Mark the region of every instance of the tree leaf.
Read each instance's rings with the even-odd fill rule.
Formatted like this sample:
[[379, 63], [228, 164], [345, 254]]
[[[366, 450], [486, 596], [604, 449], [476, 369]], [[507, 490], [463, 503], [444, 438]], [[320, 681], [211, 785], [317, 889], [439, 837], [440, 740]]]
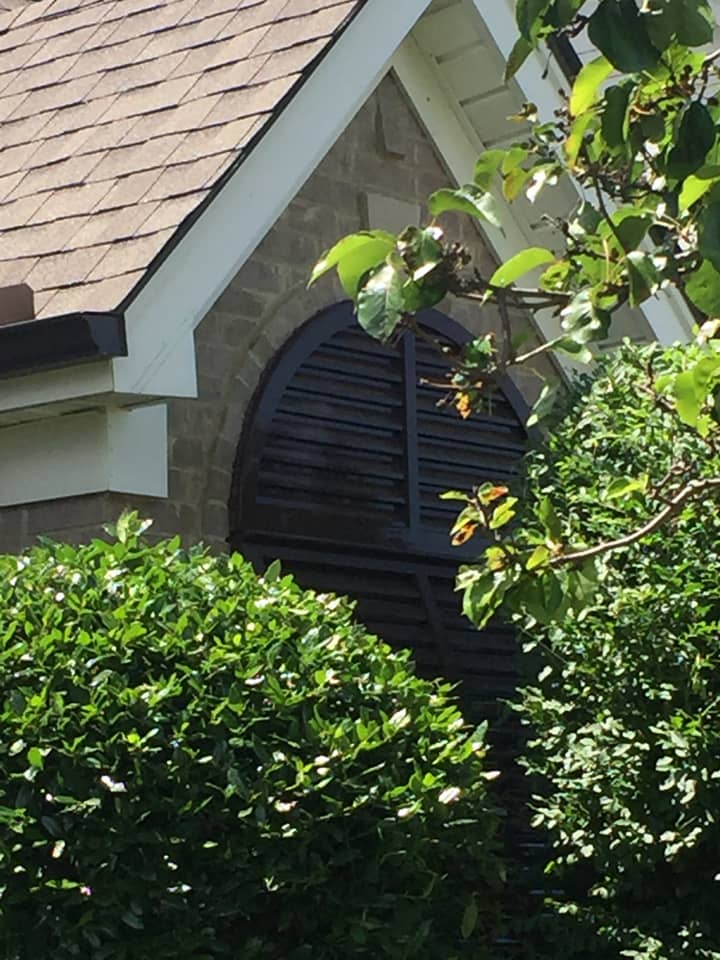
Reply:
[[577, 211], [568, 223], [568, 233], [575, 239], [583, 239], [596, 233], [602, 220], [602, 216], [599, 211], [587, 200], [583, 200]]
[[655, 47], [660, 50], [666, 49], [674, 38], [680, 44], [691, 46], [701, 46], [712, 42], [714, 31], [714, 18], [709, 4], [703, 0], [667, 0], [661, 4], [654, 4], [654, 8], [646, 20], [649, 36]]
[[678, 7], [682, 10], [677, 28], [677, 42], [693, 47], [701, 46], [713, 42], [716, 23], [711, 5], [705, 0], [681, 0], [678, 4], [677, 0], [673, 6]]
[[506, 525], [515, 517], [516, 513], [515, 506], [518, 501], [516, 497], [507, 497], [494, 511], [489, 523], [489, 529], [494, 530], [499, 529]]
[[625, 145], [629, 133], [628, 110], [630, 97], [633, 87], [632, 80], [613, 86], [606, 90], [601, 123], [602, 136], [609, 147], [614, 149]]
[[583, 66], [574, 82], [570, 98], [570, 113], [576, 117], [586, 112], [599, 98], [599, 89], [602, 84], [612, 72], [613, 67], [606, 57], [601, 55]]
[[386, 340], [395, 330], [404, 310], [403, 279], [393, 265], [387, 264], [374, 272], [360, 291], [357, 300], [357, 316], [359, 324], [373, 337], [382, 341]]
[[711, 385], [716, 378], [720, 369], [720, 356], [702, 356], [693, 366], [677, 375], [673, 385], [673, 392], [676, 402], [676, 409], [681, 420], [691, 426], [698, 427], [701, 413], [709, 394]]
[[535, 40], [543, 24], [541, 18], [551, 5], [554, 0], [517, 0], [515, 11], [516, 22], [522, 37], [529, 41]]
[[503, 182], [502, 189], [504, 198], [511, 202], [517, 198], [531, 175], [530, 171], [526, 170], [521, 167], [516, 167], [503, 177]]
[[614, 226], [614, 230], [604, 221], [598, 226], [598, 233], [617, 246], [617, 241], [621, 244], [623, 252], [629, 253], [633, 251], [641, 244], [652, 224], [652, 218], [647, 215], [638, 214], [635, 207], [626, 206], [618, 209], [611, 214], [611, 219]]
[[712, 202], [704, 209], [699, 219], [699, 230], [698, 249], [701, 255], [713, 265], [720, 272], [720, 202]]
[[533, 51], [534, 47], [532, 43], [521, 35], [516, 41], [508, 57], [504, 73], [504, 81], [507, 82], [512, 79]]
[[715, 124], [706, 106], [695, 100], [687, 108], [683, 114], [674, 144], [669, 151], [666, 162], [666, 171], [671, 178], [683, 179], [703, 166], [706, 157], [715, 142]]
[[651, 44], [644, 18], [640, 14], [634, 0], [603, 0], [589, 19], [588, 34], [590, 40], [615, 68], [625, 73], [632, 73], [652, 69], [659, 59], [659, 51]]
[[545, 496], [540, 499], [537, 510], [538, 516], [548, 532], [550, 539], [554, 542], [559, 542], [562, 535], [562, 529], [560, 521], [555, 511], [552, 503], [549, 497]]
[[385, 231], [376, 230], [361, 232], [344, 237], [324, 254], [313, 269], [309, 283], [310, 286], [333, 268], [339, 268], [340, 279], [348, 295], [354, 298], [361, 278], [370, 270], [379, 265], [395, 247], [397, 241], [395, 236]]
[[673, 393], [675, 398], [677, 412], [680, 419], [690, 426], [696, 426], [704, 398], [699, 398], [697, 393], [695, 379], [692, 371], [684, 371], [676, 376], [673, 386]]
[[449, 490], [438, 495], [439, 499], [444, 500], [461, 501], [467, 503], [469, 498], [467, 493], [457, 490]]
[[586, 343], [577, 340], [570, 337], [563, 337], [555, 342], [554, 349], [570, 357], [576, 363], [587, 365], [591, 363], [593, 359], [593, 355]]
[[[681, 213], [690, 208], [720, 181], [720, 167], [701, 167], [697, 172], [686, 177], [683, 183], [678, 199], [678, 208]], [[707, 170], [708, 176], [702, 175]]]
[[464, 939], [468, 939], [472, 934], [476, 928], [478, 917], [478, 907], [474, 898], [466, 905], [463, 915], [461, 925], [461, 934]]
[[526, 426], [531, 427], [535, 425], [550, 414], [558, 397], [560, 387], [556, 384], [545, 384], [533, 406], [531, 412], [526, 421]]
[[585, 135], [595, 118], [592, 112], [586, 112], [575, 119], [571, 125], [565, 144], [565, 151], [568, 167], [572, 170], [575, 168], [577, 159], [584, 141]]
[[429, 211], [433, 217], [449, 211], [463, 212], [486, 221], [497, 227], [501, 227], [501, 221], [495, 201], [491, 194], [472, 184], [468, 184], [456, 189], [444, 188], [437, 191], [430, 196], [428, 203]]
[[704, 260], [699, 267], [687, 280], [685, 284], [685, 293], [694, 305], [705, 314], [712, 317], [720, 315], [720, 274], [709, 261]]
[[476, 162], [474, 172], [474, 182], [480, 189], [485, 191], [489, 190], [492, 184], [493, 180], [508, 152], [500, 149], [486, 150], [480, 155]]
[[500, 173], [504, 176], [510, 173], [523, 163], [528, 156], [528, 150], [524, 147], [516, 144], [506, 151], [504, 156], [500, 165]]
[[[607, 336], [611, 317], [605, 310], [599, 309], [592, 299], [591, 290], [581, 290], [561, 312], [561, 325], [571, 339], [580, 344], [584, 344], [593, 340], [602, 339]], [[564, 345], [556, 344], [559, 349], [569, 349]]]
[[623, 498], [638, 492], [646, 492], [649, 478], [646, 474], [636, 478], [617, 478], [610, 483], [605, 493], [605, 500], [613, 500]]
[[660, 280], [656, 266], [651, 256], [644, 251], [634, 250], [627, 254], [627, 265], [629, 285], [629, 298], [631, 306], [637, 306], [658, 290]]
[[533, 551], [526, 564], [526, 569], [529, 571], [536, 569], [546, 563], [550, 556], [550, 551], [548, 547], [544, 545], [538, 545]]
[[515, 281], [528, 272], [540, 266], [555, 260], [555, 256], [549, 249], [538, 247], [530, 247], [513, 256], [503, 264], [494, 272], [489, 281], [492, 286], [505, 287], [512, 285]]

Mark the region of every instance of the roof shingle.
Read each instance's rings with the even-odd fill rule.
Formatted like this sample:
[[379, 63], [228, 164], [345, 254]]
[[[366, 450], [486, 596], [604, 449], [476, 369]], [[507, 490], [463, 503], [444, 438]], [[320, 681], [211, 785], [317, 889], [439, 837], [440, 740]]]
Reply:
[[84, 310], [112, 310], [122, 305], [147, 270], [232, 164], [244, 155], [364, 0], [14, 0], [7, 12], [0, 0], [0, 279], [3, 284], [28, 282], [35, 290], [39, 316]]

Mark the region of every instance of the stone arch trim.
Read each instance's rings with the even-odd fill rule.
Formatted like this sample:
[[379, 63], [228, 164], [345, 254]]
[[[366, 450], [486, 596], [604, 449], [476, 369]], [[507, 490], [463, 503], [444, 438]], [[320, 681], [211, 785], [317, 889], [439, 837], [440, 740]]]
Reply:
[[289, 288], [274, 304], [258, 325], [244, 355], [232, 377], [228, 382], [222, 399], [223, 413], [221, 424], [209, 453], [206, 486], [201, 502], [203, 506], [202, 530], [208, 529], [205, 514], [213, 501], [210, 488], [213, 474], [223, 477], [227, 481], [226, 491], [230, 492], [232, 474], [238, 450], [238, 441], [243, 433], [246, 417], [264, 375], [291, 338], [311, 317], [332, 306], [338, 300], [339, 286], [330, 283], [308, 289], [304, 283], [297, 283]]

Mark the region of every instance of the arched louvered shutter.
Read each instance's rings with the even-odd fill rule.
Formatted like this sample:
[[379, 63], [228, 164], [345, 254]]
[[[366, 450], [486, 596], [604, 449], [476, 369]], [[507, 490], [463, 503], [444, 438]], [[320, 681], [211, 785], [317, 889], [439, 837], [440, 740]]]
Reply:
[[[512, 387], [494, 396], [490, 410], [463, 422], [453, 409], [438, 405], [439, 391], [420, 381], [440, 381], [447, 369], [434, 346], [407, 334], [393, 349], [376, 343], [358, 327], [350, 304], [342, 304], [321, 313], [306, 324], [276, 358], [258, 391], [238, 448], [231, 504], [231, 544], [262, 569], [276, 557], [305, 586], [356, 597], [359, 618], [391, 645], [411, 648], [421, 674], [457, 680], [470, 719], [490, 719], [495, 762], [503, 769], [503, 801], [510, 811], [505, 825], [511, 846], [520, 862], [532, 864], [534, 842], [525, 825], [525, 790], [513, 757], [520, 736], [517, 723], [500, 704], [513, 693], [519, 676], [513, 631], [498, 622], [478, 633], [462, 615], [454, 580], [459, 563], [476, 555], [481, 545], [475, 540], [461, 549], [450, 546], [449, 532], [458, 504], [438, 499], [441, 492], [488, 480], [507, 481], [516, 471], [527, 440]], [[421, 315], [422, 326], [435, 337], [454, 345], [469, 338], [461, 327], [433, 310]], [[523, 898], [508, 909], [524, 916], [528, 906]]]
[[[478, 552], [477, 541], [461, 551], [450, 546], [448, 532], [458, 505], [438, 499], [442, 490], [511, 477], [525, 449], [526, 435], [510, 397], [497, 393], [488, 413], [463, 422], [452, 409], [438, 405], [439, 391], [420, 382], [440, 380], [446, 369], [434, 346], [407, 335], [392, 349], [376, 343], [359, 329], [349, 304], [341, 304], [312, 319], [281, 353], [260, 388], [238, 451], [231, 510], [231, 545], [262, 566], [277, 557], [306, 585], [356, 597], [360, 619], [390, 643], [412, 648], [422, 673], [461, 680], [463, 696], [474, 717], [496, 716], [498, 700], [511, 695], [517, 679], [515, 646], [510, 629], [498, 625], [478, 634], [462, 616], [453, 580], [459, 563]], [[468, 338], [462, 328], [433, 310], [421, 316], [424, 328], [452, 345]]]

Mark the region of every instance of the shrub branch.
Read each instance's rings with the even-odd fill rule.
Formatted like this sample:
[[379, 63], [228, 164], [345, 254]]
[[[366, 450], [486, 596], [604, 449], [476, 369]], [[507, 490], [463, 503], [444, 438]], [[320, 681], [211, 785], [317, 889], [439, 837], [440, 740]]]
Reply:
[[663, 509], [643, 525], [625, 536], [568, 554], [557, 555], [550, 562], [551, 567], [573, 563], [578, 563], [615, 550], [630, 546], [654, 532], [678, 514], [688, 502], [701, 498], [707, 494], [720, 489], [720, 478], [693, 479], [672, 497]]

